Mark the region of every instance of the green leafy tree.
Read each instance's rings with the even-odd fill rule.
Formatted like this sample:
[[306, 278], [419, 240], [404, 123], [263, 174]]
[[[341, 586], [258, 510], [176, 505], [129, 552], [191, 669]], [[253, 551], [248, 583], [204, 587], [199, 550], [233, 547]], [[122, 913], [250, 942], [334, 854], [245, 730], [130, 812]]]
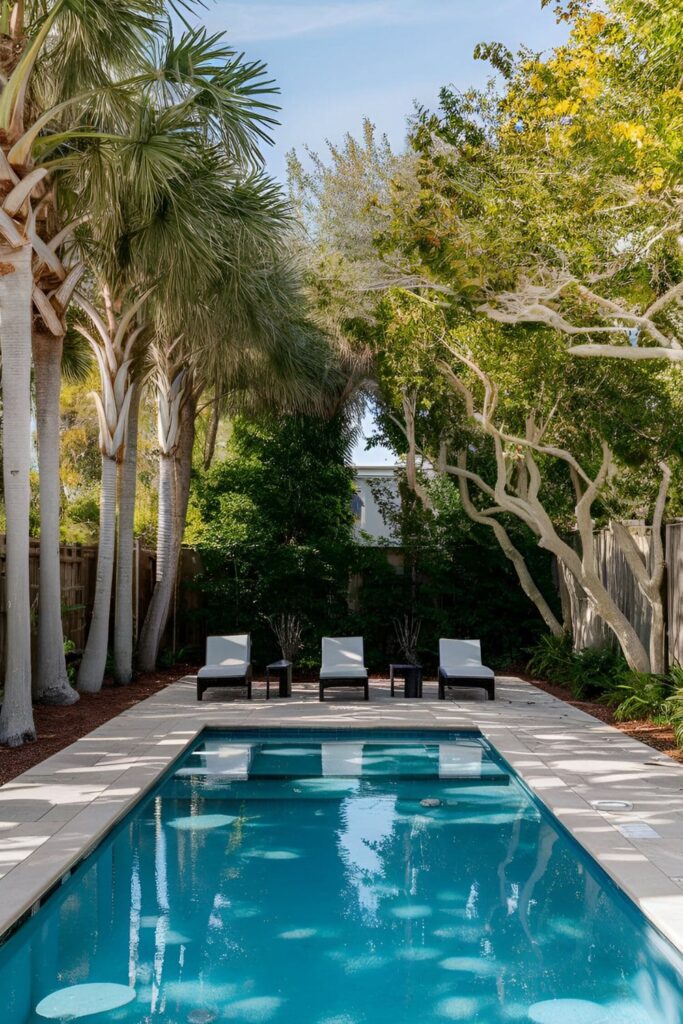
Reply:
[[348, 619], [348, 585], [353, 556], [351, 497], [353, 480], [347, 464], [352, 435], [342, 416], [326, 421], [299, 415], [254, 422], [239, 417], [233, 422], [227, 458], [196, 479], [191, 500], [189, 540], [198, 547], [205, 567], [198, 583], [202, 592], [208, 632], [251, 631], [257, 662], [274, 653], [274, 637], [264, 617], [288, 613], [296, 614], [304, 624], [304, 659], [315, 662], [319, 657], [320, 635], [343, 633]]

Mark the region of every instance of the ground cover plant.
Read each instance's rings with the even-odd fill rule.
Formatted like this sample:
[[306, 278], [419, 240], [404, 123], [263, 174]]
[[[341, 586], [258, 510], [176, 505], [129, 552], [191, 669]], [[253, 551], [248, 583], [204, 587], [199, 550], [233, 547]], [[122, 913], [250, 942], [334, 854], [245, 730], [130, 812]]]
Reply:
[[574, 650], [571, 635], [566, 632], [559, 636], [545, 634], [532, 649], [526, 668], [530, 676], [561, 686], [573, 699], [598, 702], [611, 710], [616, 722], [645, 722], [671, 727], [679, 747], [683, 748], [683, 670], [675, 663], [667, 673], [659, 675], [633, 672], [618, 651], [612, 648]]

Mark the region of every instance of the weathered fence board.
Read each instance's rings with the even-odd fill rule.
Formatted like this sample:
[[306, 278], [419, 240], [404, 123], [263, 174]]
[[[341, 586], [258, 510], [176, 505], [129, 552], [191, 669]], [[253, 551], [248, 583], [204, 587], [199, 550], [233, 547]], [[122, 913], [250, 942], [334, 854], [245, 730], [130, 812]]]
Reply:
[[[615, 541], [611, 529], [607, 528], [594, 535], [600, 577], [607, 590], [634, 627], [646, 649], [649, 648], [651, 617], [648, 603], [642, 594], [621, 551]], [[665, 530], [665, 548], [666, 578], [664, 600], [667, 628], [667, 660], [669, 665], [677, 662], [683, 664], [683, 521], [667, 523]], [[565, 571], [562, 575], [563, 596], [570, 604], [575, 649], [615, 644], [613, 635], [595, 611], [582, 590]], [[652, 529], [640, 523], [628, 523], [629, 527], [639, 549], [646, 556], [650, 569], [652, 553]]]
[[[86, 641], [94, 597], [97, 556], [97, 545], [63, 544], [60, 548], [60, 569], [62, 600], [62, 617], [64, 637], [72, 642], [77, 649], [82, 649]], [[199, 600], [196, 591], [187, 589], [186, 582], [199, 571], [198, 553], [183, 548], [175, 598], [162, 646], [175, 649], [201, 644], [203, 640], [193, 612], [198, 608]], [[154, 589], [156, 564], [155, 552], [142, 547], [138, 542], [135, 549], [133, 581], [134, 639], [137, 640]], [[6, 538], [0, 534], [0, 666], [4, 675], [6, 636], [5, 568]], [[38, 610], [39, 582], [39, 540], [31, 537], [29, 560], [29, 581], [34, 634]]]
[[665, 543], [667, 571], [668, 655], [670, 665], [675, 663], [683, 665], [683, 521], [673, 521], [666, 525]]

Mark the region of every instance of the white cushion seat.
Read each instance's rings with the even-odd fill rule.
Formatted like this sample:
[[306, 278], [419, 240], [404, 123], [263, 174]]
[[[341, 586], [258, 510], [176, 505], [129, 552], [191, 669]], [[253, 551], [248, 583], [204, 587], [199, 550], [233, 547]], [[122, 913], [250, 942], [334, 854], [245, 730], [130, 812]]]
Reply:
[[480, 640], [476, 639], [443, 639], [439, 640], [439, 699], [445, 699], [445, 686], [466, 686], [470, 684], [473, 688], [480, 686], [486, 690], [490, 700], [495, 699], [495, 676], [493, 671], [486, 666], [482, 665]]
[[485, 666], [473, 664], [464, 666], [460, 665], [450, 666], [446, 664], [442, 664], [441, 669], [444, 674], [450, 677], [471, 678], [494, 678], [494, 671]]
[[368, 671], [366, 667], [362, 665], [337, 664], [339, 665], [329, 665], [321, 668], [320, 675], [321, 678], [363, 678], [368, 675]]
[[199, 669], [197, 674], [199, 678], [219, 678], [244, 677], [247, 672], [249, 667], [247, 662], [234, 659], [230, 659], [226, 662], [216, 665], [206, 665]]
[[364, 688], [365, 699], [369, 700], [368, 671], [364, 663], [363, 637], [322, 637], [322, 664], [320, 672], [319, 699], [324, 701], [324, 691], [326, 683], [330, 686], [360, 686]]
[[197, 699], [201, 700], [204, 691], [210, 686], [223, 686], [246, 687], [248, 698], [251, 699], [251, 643], [249, 633], [229, 636], [211, 636], [207, 638], [206, 663], [197, 673]]

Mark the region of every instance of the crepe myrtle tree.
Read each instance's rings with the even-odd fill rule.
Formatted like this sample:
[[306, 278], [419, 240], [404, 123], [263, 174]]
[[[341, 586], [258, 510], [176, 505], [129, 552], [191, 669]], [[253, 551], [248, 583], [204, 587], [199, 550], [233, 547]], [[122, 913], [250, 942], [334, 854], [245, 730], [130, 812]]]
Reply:
[[[523, 591], [535, 607], [551, 632], [560, 637], [565, 631], [565, 625], [558, 619], [541, 590], [534, 580], [525, 558], [513, 542], [504, 524], [489, 509], [480, 510], [471, 499], [466, 475], [467, 457], [465, 449], [459, 453], [457, 470], [447, 464], [447, 444], [443, 441], [439, 447], [438, 459], [435, 463], [436, 472], [449, 473], [458, 477], [460, 497], [463, 508], [472, 521], [491, 529], [505, 557], [512, 563]], [[413, 390], [402, 395], [402, 421], [392, 415], [392, 419], [406, 436], [406, 483], [427, 510], [435, 511], [429, 488], [426, 484], [418, 467], [418, 454], [424, 457], [424, 453], [419, 450], [416, 439], [417, 393]]]
[[[613, 524], [614, 538], [633, 572], [637, 584], [649, 606], [652, 619], [649, 651], [645, 649], [636, 631], [602, 582], [596, 556], [592, 508], [609, 484], [615, 470], [613, 453], [603, 441], [598, 471], [590, 474], [568, 450], [544, 441], [549, 422], [537, 423], [532, 415], [527, 418], [524, 436], [509, 434], [498, 413], [498, 390], [491, 378], [467, 352], [446, 345], [450, 355], [473, 374], [484, 395], [479, 402], [470, 386], [444, 361], [440, 366], [453, 392], [463, 400], [468, 418], [492, 444], [495, 461], [495, 479], [487, 480], [467, 467], [467, 449], [460, 450], [454, 462], [449, 461], [447, 447], [441, 449], [440, 460], [441, 469], [459, 480], [465, 510], [471, 513], [473, 504], [469, 496], [469, 486], [473, 485], [485, 502], [483, 508], [478, 506], [476, 516], [492, 521], [508, 515], [517, 519], [530, 529], [540, 546], [554, 555], [560, 565], [580, 586], [593, 607], [615, 636], [631, 670], [644, 673], [664, 671], [664, 617], [661, 590], [664, 568], [664, 554], [661, 539], [662, 523], [671, 473], [667, 465], [661, 464], [661, 479], [652, 522], [653, 548], [650, 568], [628, 530], [621, 524]], [[574, 524], [580, 543], [580, 552], [567, 543], [554, 523], [540, 496], [542, 484], [542, 459], [556, 460], [566, 468], [574, 494]]]
[[[540, 268], [535, 278], [522, 277], [516, 289], [497, 293], [478, 308], [493, 320], [506, 324], [543, 323], [571, 339], [583, 336], [592, 339], [582, 344], [570, 344], [570, 354], [586, 357], [595, 356], [633, 360], [666, 359], [675, 363], [683, 360], [683, 280], [676, 281], [659, 294], [639, 303], [632, 298], [612, 297], [608, 291], [600, 291], [598, 282], [589, 284], [561, 269]], [[680, 257], [683, 261], [683, 242]]]

